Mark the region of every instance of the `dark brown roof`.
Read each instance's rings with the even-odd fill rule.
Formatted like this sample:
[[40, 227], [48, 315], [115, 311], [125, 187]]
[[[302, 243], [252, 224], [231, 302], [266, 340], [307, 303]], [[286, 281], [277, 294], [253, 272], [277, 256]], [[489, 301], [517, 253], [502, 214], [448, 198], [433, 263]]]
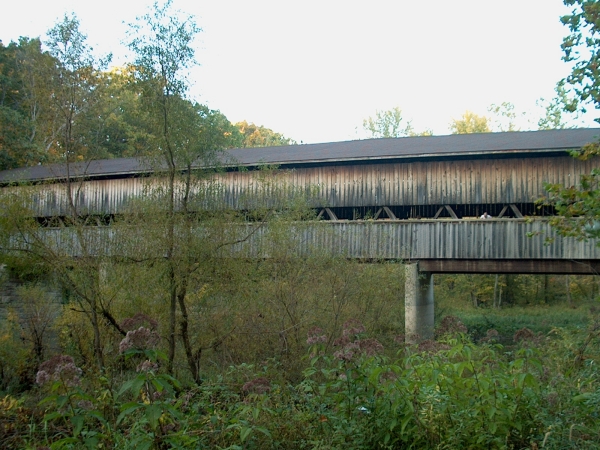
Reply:
[[[223, 158], [227, 165], [252, 167], [267, 164], [287, 166], [318, 165], [391, 160], [466, 157], [503, 156], [513, 154], [523, 154], [555, 152], [581, 148], [585, 144], [600, 139], [600, 128], [518, 132], [490, 133], [360, 140], [355, 141], [259, 148], [231, 149], [227, 151]], [[148, 172], [150, 167], [139, 158], [122, 158], [116, 159], [91, 161], [72, 165], [70, 169], [72, 176], [101, 177], [115, 177], [132, 176]], [[0, 172], [0, 184], [15, 181], [47, 180], [65, 178], [65, 165], [52, 165], [10, 170]]]

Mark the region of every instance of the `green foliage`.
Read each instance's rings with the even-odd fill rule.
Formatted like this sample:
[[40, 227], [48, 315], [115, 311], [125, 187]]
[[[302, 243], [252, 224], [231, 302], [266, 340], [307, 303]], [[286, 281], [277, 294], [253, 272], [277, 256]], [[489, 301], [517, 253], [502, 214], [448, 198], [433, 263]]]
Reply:
[[566, 80], [560, 80], [555, 87], [555, 97], [551, 100], [547, 102], [542, 98], [536, 104], [544, 108], [544, 116], [538, 120], [538, 130], [562, 129], [572, 127], [571, 121], [577, 118], [577, 101], [569, 96], [569, 94], [565, 86]]
[[450, 125], [451, 134], [460, 134], [483, 133], [490, 132], [492, 131], [489, 124], [489, 119], [484, 116], [480, 116], [470, 111], [466, 111], [460, 119], [453, 119]]
[[[588, 174], [582, 175], [577, 185], [565, 186], [558, 184], [548, 184], [544, 186], [548, 194], [537, 201], [539, 206], [551, 206], [556, 210], [557, 216], [551, 218], [551, 223], [559, 233], [565, 236], [572, 236], [578, 239], [600, 238], [600, 170], [594, 169]], [[572, 151], [573, 156], [584, 160], [597, 157], [600, 152], [600, 146], [598, 142], [586, 144], [580, 151]]]
[[[600, 427], [597, 420], [600, 392], [598, 317], [593, 315], [588, 329], [556, 330], [547, 339], [521, 330], [519, 343], [510, 349], [491, 343], [475, 345], [462, 333], [451, 332], [438, 342], [429, 341], [416, 346], [396, 345], [397, 356], [389, 357], [378, 354], [381, 349], [357, 321], [346, 322], [335, 352], [327, 348], [328, 336], [315, 329], [309, 336], [308, 359], [301, 379], [291, 385], [277, 380], [275, 368], [240, 365], [208, 380], [200, 387], [189, 388], [163, 372], [153, 352], [133, 352], [126, 354], [126, 358], [141, 360], [149, 357], [147, 370], [127, 371], [123, 382], [105, 380], [94, 387], [83, 377], [81, 386], [71, 383], [72, 378], [60, 377], [48, 387], [38, 407], [44, 410], [43, 418], [33, 411], [24, 417], [23, 402], [7, 397], [1, 401], [0, 425], [13, 424], [3, 439], [15, 446], [49, 446], [53, 448], [95, 448], [99, 446], [125, 448], [356, 448], [474, 448], [600, 448]], [[43, 429], [44, 433], [25, 431]]]
[[394, 109], [383, 111], [376, 111], [375, 117], [369, 117], [363, 121], [363, 129], [368, 132], [370, 138], [396, 138], [406, 136], [428, 136], [433, 134], [428, 130], [421, 132], [415, 132], [413, 127], [411, 121], [406, 121], [402, 116], [402, 110], [396, 106]]
[[568, 27], [570, 34], [563, 39], [562, 48], [564, 53], [563, 60], [572, 64], [572, 71], [566, 80], [573, 88], [579, 102], [569, 105], [568, 110], [573, 111], [577, 106], [585, 111], [585, 104], [592, 104], [596, 109], [600, 109], [600, 69], [598, 59], [598, 54], [600, 50], [600, 2], [596, 0], [564, 0], [564, 5], [572, 7], [571, 12], [561, 18], [562, 23]]
[[297, 143], [293, 139], [287, 138], [281, 134], [263, 126], [258, 126], [252, 123], [248, 124], [246, 120], [241, 122], [237, 122], [235, 125], [240, 135], [240, 143], [239, 147], [264, 147], [290, 145], [294, 145]]
[[501, 132], [511, 132], [521, 130], [516, 120], [520, 116], [524, 116], [525, 113], [517, 114], [514, 104], [510, 102], [502, 102], [500, 105], [493, 104], [487, 109], [492, 115], [492, 122], [494, 122], [494, 129]]

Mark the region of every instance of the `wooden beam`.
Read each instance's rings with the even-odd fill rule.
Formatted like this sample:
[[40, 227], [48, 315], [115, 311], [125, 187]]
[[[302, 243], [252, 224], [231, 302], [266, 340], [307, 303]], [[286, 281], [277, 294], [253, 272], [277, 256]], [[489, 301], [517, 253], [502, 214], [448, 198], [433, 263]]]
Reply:
[[444, 259], [438, 259], [436, 260], [419, 260], [419, 266], [420, 270], [433, 273], [470, 273], [491, 274], [495, 273], [508, 274], [571, 274], [594, 275], [600, 274], [600, 260], [527, 260], [523, 259], [519, 260], [509, 259], [504, 260]]
[[515, 204], [509, 204], [509, 205], [511, 209], [515, 215], [516, 217], [521, 219], [524, 218], [524, 217], [520, 211]]
[[498, 218], [502, 218], [506, 212], [508, 208], [508, 205], [505, 205], [498, 216]]
[[444, 206], [441, 206], [437, 211], [434, 217], [434, 219], [437, 219], [440, 215], [443, 210], [444, 210]]
[[337, 221], [338, 219], [334, 212], [329, 208], [325, 208], [325, 211], [328, 215], [330, 220], [332, 220]]
[[449, 206], [451, 205], [444, 205], [445, 208], [453, 219], [458, 219], [458, 217], [451, 207]]
[[384, 206], [383, 209], [387, 214], [389, 219], [393, 220], [397, 220], [396, 216], [390, 208], [386, 206]]

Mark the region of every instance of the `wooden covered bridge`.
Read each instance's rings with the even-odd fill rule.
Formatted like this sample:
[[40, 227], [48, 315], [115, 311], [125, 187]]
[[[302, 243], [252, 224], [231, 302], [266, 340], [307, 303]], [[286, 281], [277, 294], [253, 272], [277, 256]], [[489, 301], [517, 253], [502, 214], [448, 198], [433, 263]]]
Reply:
[[[600, 139], [600, 129], [569, 129], [561, 130], [379, 139], [295, 146], [228, 150], [223, 157], [225, 170], [216, 176], [221, 187], [219, 194], [226, 208], [244, 209], [249, 207], [244, 201], [259, 189], [260, 167], [277, 166], [278, 180], [298, 189], [312, 192], [314, 205], [321, 220], [307, 235], [304, 242], [314, 242], [353, 258], [402, 260], [407, 263], [406, 303], [407, 330], [427, 336], [433, 327], [433, 273], [553, 273], [592, 274], [600, 272], [600, 253], [594, 242], [581, 242], [557, 236], [546, 220], [554, 212], [547, 208], [538, 209], [534, 202], [545, 194], [544, 184], [577, 185], [581, 176], [599, 166], [594, 159], [583, 161], [569, 156], [569, 151]], [[88, 162], [69, 166], [69, 178], [80, 180], [72, 201], [84, 215], [110, 218], [125, 212], [129, 201], [143, 194], [151, 168], [140, 159], [130, 158]], [[35, 215], [41, 219], [66, 215], [68, 203], [63, 183], [67, 175], [65, 166], [37, 167], [0, 172], [0, 183], [7, 189], [15, 189], [11, 182], [38, 183]], [[326, 238], [317, 231], [324, 226], [330, 227]], [[557, 237], [552, 245], [545, 245], [546, 237]], [[490, 214], [492, 219], [478, 219], [484, 213]]]

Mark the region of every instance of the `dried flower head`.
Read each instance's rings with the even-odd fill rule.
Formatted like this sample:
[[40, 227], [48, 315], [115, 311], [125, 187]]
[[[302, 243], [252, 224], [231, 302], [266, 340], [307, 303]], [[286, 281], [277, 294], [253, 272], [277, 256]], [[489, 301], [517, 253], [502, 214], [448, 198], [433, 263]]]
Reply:
[[43, 385], [50, 381], [60, 381], [66, 386], [72, 387], [80, 385], [80, 378], [82, 370], [76, 366], [72, 357], [68, 355], [55, 355], [55, 356], [41, 364], [36, 375], [36, 384]]
[[497, 330], [493, 329], [489, 329], [486, 333], [486, 336], [479, 341], [483, 343], [487, 342], [491, 342], [489, 343], [495, 342], [499, 339], [499, 334]]
[[158, 344], [160, 339], [157, 332], [144, 327], [140, 327], [136, 330], [128, 331], [124, 339], [120, 343], [118, 352], [123, 353], [131, 349], [143, 350], [146, 349], [154, 349]]
[[522, 328], [515, 333], [513, 337], [514, 342], [527, 342], [532, 341], [534, 340], [536, 336], [535, 335], [530, 329], [526, 328]]
[[406, 337], [404, 334], [400, 334], [394, 337], [394, 342], [397, 344], [401, 345], [405, 345], [406, 343]]

